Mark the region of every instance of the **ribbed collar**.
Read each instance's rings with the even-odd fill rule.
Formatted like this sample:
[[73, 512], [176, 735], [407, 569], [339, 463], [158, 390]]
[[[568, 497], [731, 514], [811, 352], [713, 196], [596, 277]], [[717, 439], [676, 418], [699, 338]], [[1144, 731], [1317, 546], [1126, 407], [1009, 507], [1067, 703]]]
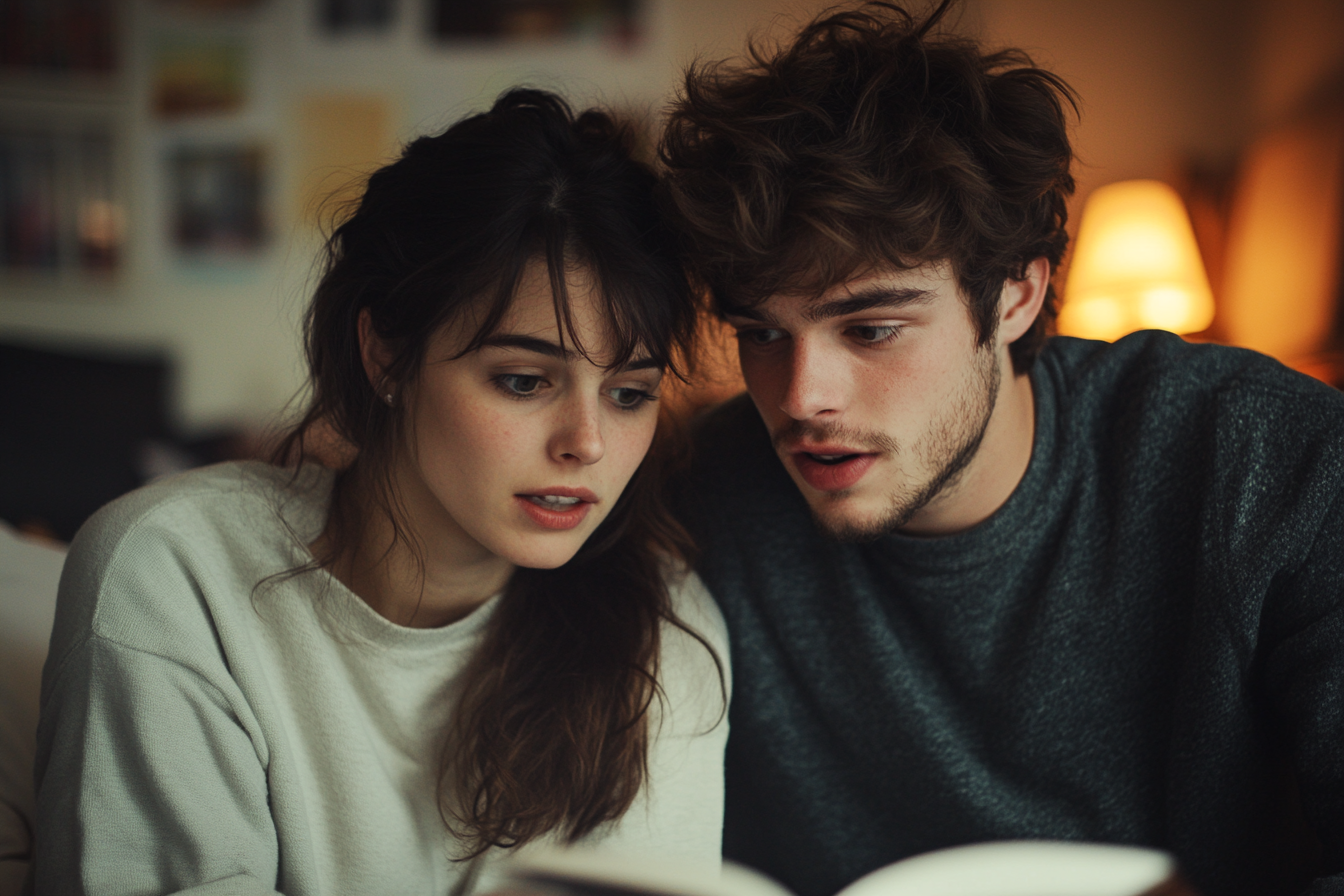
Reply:
[[[495, 611], [500, 595], [494, 595], [462, 619], [438, 628], [420, 628], [398, 625], [382, 616], [325, 569], [301, 575], [303, 590], [311, 596], [326, 622], [333, 624], [339, 632], [379, 648], [418, 653], [448, 650], [476, 641]], [[311, 463], [305, 465], [291, 483], [293, 471], [266, 465], [254, 465], [255, 472], [270, 480], [277, 493], [279, 512], [294, 536], [292, 547], [295, 566], [313, 561], [307, 546], [318, 537], [325, 525], [335, 478], [332, 470]]]

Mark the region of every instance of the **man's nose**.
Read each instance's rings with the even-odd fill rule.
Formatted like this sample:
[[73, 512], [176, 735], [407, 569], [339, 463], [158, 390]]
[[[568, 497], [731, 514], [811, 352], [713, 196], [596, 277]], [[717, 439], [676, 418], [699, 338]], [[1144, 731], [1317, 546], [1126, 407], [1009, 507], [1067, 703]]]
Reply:
[[797, 339], [793, 344], [788, 360], [787, 380], [779, 404], [779, 408], [795, 420], [804, 420], [828, 413], [842, 411], [847, 403], [847, 386], [849, 379], [842, 360], [834, 350], [809, 340]]

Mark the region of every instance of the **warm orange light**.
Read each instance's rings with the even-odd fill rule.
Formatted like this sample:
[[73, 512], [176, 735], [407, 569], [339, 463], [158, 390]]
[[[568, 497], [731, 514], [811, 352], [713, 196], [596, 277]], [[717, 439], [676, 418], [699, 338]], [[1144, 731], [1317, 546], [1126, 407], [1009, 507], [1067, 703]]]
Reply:
[[1112, 184], [1093, 191], [1085, 206], [1059, 320], [1059, 331], [1066, 335], [1111, 340], [1138, 329], [1157, 328], [1185, 334], [1206, 329], [1213, 319], [1213, 298], [1185, 206], [1172, 188], [1156, 180], [1135, 180]]

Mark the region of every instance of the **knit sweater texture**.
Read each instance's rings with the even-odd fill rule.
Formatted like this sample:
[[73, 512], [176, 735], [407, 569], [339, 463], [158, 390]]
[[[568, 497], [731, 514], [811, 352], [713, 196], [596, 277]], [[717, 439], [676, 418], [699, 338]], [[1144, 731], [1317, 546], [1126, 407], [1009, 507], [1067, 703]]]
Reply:
[[[465, 663], [479, 644], [498, 598], [442, 628], [418, 629], [392, 624], [324, 571], [271, 578], [312, 561], [306, 547], [323, 529], [333, 475], [313, 466], [291, 483], [291, 472], [262, 464], [225, 464], [157, 483], [116, 501], [95, 515], [75, 539], [61, 583], [56, 622], [44, 677], [38, 739], [35, 892], [42, 894], [288, 894], [445, 894], [459, 890], [464, 871], [438, 810], [438, 759]], [[719, 867], [722, 815], [723, 698], [719, 673], [707, 649], [683, 632], [665, 627], [659, 678], [667, 699], [655, 702], [647, 783], [629, 811], [588, 838], [604, 848], [669, 855], [705, 869]], [[726, 657], [723, 621], [694, 574], [673, 583], [674, 611]]]
[[1205, 894], [1343, 892], [1344, 848], [1344, 395], [1252, 352], [1185, 342], [1168, 334], [1141, 333], [1112, 344], [1054, 338], [1031, 371], [1037, 420], [1031, 460], [1015, 492], [990, 518], [966, 532], [932, 539], [888, 534], [866, 543], [839, 543], [821, 533], [774, 452], [757, 412], [742, 396], [700, 421], [695, 465], [680, 489], [680, 513], [702, 548], [698, 571], [722, 607], [732, 636], [735, 687], [728, 754], [725, 853], [775, 876], [803, 896], [825, 896], [881, 865], [940, 847], [996, 839], [1051, 838], [1145, 845], [1173, 851], [1189, 880]]

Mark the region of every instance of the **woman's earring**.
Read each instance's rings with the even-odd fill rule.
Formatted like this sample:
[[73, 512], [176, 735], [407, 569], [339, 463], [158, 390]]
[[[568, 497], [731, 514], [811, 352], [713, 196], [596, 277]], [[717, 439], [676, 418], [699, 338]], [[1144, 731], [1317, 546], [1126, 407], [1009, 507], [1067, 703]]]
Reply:
[[382, 397], [386, 404], [390, 407], [394, 405], [394, 400], [393, 393], [389, 391], [389, 392], [384, 393]]

